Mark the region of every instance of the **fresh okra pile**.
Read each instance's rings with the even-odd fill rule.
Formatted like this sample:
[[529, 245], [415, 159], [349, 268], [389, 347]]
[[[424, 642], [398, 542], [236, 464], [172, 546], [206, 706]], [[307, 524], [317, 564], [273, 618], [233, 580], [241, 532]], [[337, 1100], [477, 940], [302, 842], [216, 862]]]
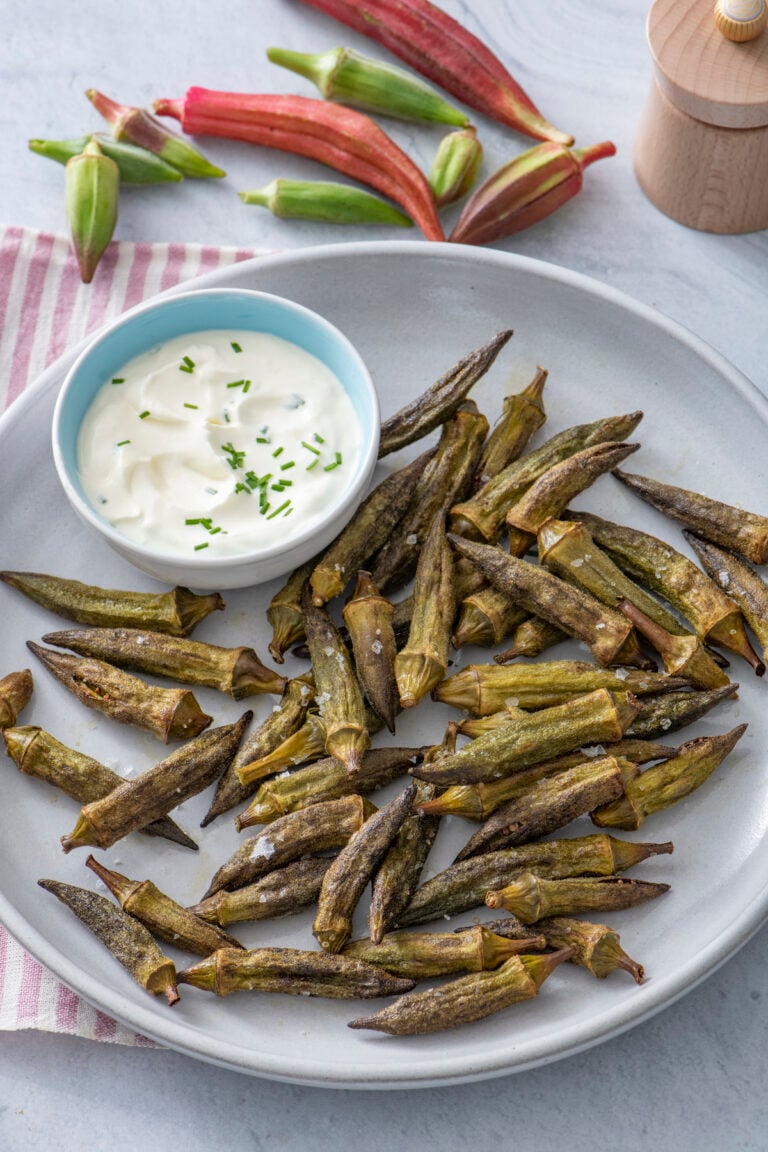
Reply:
[[[529, 441], [544, 423], [544, 368], [521, 393], [507, 397], [495, 430], [467, 397], [511, 336], [506, 331], [473, 352], [381, 428], [382, 457], [439, 428], [438, 444], [378, 484], [327, 550], [293, 574], [270, 602], [271, 654], [279, 664], [293, 644], [312, 660], [307, 673], [286, 680], [248, 648], [222, 648], [188, 638], [196, 624], [224, 605], [219, 594], [114, 592], [40, 574], [2, 572], [1, 580], [46, 608], [88, 627], [50, 633], [29, 649], [84, 704], [181, 746], [130, 782], [41, 729], [16, 722], [33, 689], [29, 671], [0, 680], [0, 715], [7, 751], [21, 770], [61, 788], [83, 806], [63, 849], [110, 847], [133, 831], [196, 847], [169, 815], [181, 801], [217, 784], [203, 826], [236, 807], [236, 830], [260, 826], [218, 869], [197, 903], [185, 909], [147, 880], [129, 879], [90, 856], [86, 862], [119, 901], [50, 878], [39, 882], [71, 908], [145, 988], [175, 1003], [180, 983], [223, 994], [257, 990], [347, 999], [399, 995], [393, 1004], [350, 1025], [404, 1036], [467, 1024], [534, 995], [553, 969], [566, 959], [602, 978], [621, 967], [641, 982], [643, 966], [626, 954], [613, 928], [578, 918], [631, 907], [665, 893], [669, 885], [624, 877], [630, 867], [673, 848], [670, 842], [627, 842], [611, 832], [635, 829], [703, 784], [736, 745], [747, 725], [673, 746], [659, 742], [735, 694], [721, 649], [765, 673], [748, 632], [768, 647], [768, 587], [749, 563], [768, 564], [768, 518], [616, 468], [639, 445], [624, 443], [642, 418], [638, 412], [565, 429], [529, 450]], [[568, 507], [573, 498], [608, 471], [657, 508], [682, 522], [706, 572], [664, 540]], [[376, 734], [429, 695], [464, 712], [436, 747], [373, 747]], [[250, 714], [216, 729], [189, 689], [150, 687], [135, 671], [217, 689], [239, 700], [262, 692], [281, 697], [264, 722], [249, 733]], [[246, 948], [226, 930], [234, 924], [283, 916], [314, 905], [316, 949]], [[444, 814], [459, 815], [477, 826], [452, 864], [422, 884], [420, 879]], [[485, 905], [509, 917], [453, 933], [413, 929]], [[513, 642], [489, 664], [473, 664], [447, 676], [450, 644], [500, 645]], [[569, 636], [588, 645], [595, 661], [510, 662], [521, 656], [536, 656]], [[369, 937], [351, 940], [353, 914], [370, 882]], [[180, 972], [154, 938], [203, 957]], [[379, 809], [366, 797], [406, 775], [408, 785]], [[570, 838], [550, 837], [586, 814], [600, 831]], [[355, 582], [339, 627], [326, 606]], [[454, 976], [437, 988], [412, 991], [418, 980]], [[394, 604], [389, 597], [413, 578], [413, 592]]]
[[[462, 199], [474, 188], [484, 152], [468, 116], [430, 86], [399, 67], [342, 48], [316, 55], [271, 48], [267, 58], [315, 83], [323, 99], [265, 94], [246, 94], [191, 87], [182, 100], [160, 99], [153, 105], [157, 114], [178, 118], [187, 134], [218, 136], [306, 156], [380, 192], [398, 207], [351, 185], [276, 179], [265, 187], [239, 193], [245, 203], [265, 206], [277, 216], [339, 223], [408, 226], [414, 221], [430, 241], [446, 239], [438, 211]], [[498, 58], [478, 38], [428, 0], [304, 0], [308, 4], [383, 45], [411, 67], [471, 108], [541, 143], [514, 157], [486, 180], [467, 203], [449, 238], [453, 242], [481, 244], [508, 236], [547, 217], [581, 189], [585, 167], [616, 152], [610, 141], [574, 150], [572, 136], [549, 125]], [[66, 164], [67, 217], [83, 280], [89, 282], [116, 226], [119, 183], [177, 182], [183, 176], [220, 177], [226, 174], [145, 110], [121, 105], [93, 89], [87, 95], [112, 128], [115, 140], [96, 135], [68, 141], [30, 141], [31, 149]], [[453, 127], [440, 143], [428, 178], [367, 113]]]

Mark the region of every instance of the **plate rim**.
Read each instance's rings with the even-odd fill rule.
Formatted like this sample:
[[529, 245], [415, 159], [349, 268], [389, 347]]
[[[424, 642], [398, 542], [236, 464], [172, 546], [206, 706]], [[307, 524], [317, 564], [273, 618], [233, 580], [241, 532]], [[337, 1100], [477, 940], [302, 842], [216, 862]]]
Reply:
[[[132, 1005], [128, 1014], [123, 1009], [124, 997], [104, 989], [98, 979], [73, 962], [26, 921], [4, 891], [0, 890], [0, 919], [16, 940], [63, 983], [94, 1006], [161, 1045], [234, 1071], [306, 1086], [377, 1090], [432, 1087], [490, 1079], [532, 1069], [587, 1049], [615, 1037], [646, 1020], [694, 989], [748, 942], [768, 918], [768, 874], [758, 897], [723, 932], [672, 977], [654, 987], [655, 981], [640, 987], [628, 1009], [609, 1008], [591, 1018], [588, 1030], [578, 1021], [559, 1030], [553, 1041], [530, 1040], [528, 1047], [540, 1049], [511, 1064], [509, 1053], [474, 1060], [469, 1067], [466, 1055], [441, 1055], [417, 1062], [401, 1061], [396, 1073], [364, 1075], [356, 1063], [335, 1064], [331, 1073], [319, 1058], [260, 1056], [257, 1067], [240, 1046], [202, 1036], [198, 1030], [157, 1013], [151, 1003]], [[728, 382], [768, 423], [768, 397], [734, 364], [686, 326], [632, 296], [597, 279], [550, 262], [494, 249], [406, 240], [345, 242], [257, 255], [176, 285], [157, 297], [228, 284], [254, 272], [268, 275], [273, 268], [382, 254], [417, 260], [438, 258], [472, 264], [501, 266], [570, 286], [631, 313], [683, 343]], [[40, 396], [52, 389], [87, 345], [102, 332], [103, 325], [53, 362], [0, 417], [0, 439], [4, 438]], [[600, 1022], [605, 1016], [611, 1019], [604, 1027]]]

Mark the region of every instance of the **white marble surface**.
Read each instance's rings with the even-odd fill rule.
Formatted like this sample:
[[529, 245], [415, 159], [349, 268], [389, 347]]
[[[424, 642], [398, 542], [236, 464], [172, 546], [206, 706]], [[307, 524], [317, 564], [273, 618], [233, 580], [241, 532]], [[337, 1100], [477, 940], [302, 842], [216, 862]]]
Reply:
[[[181, 1141], [188, 1152], [223, 1148], [266, 1149], [439, 1147], [447, 1152], [474, 1146], [592, 1149], [596, 1143], [630, 1152], [654, 1148], [755, 1150], [768, 1148], [768, 1107], [764, 1071], [768, 1049], [768, 929], [763, 929], [735, 958], [687, 997], [621, 1038], [559, 1063], [501, 1080], [410, 1094], [333, 1092], [250, 1079], [164, 1051], [128, 1050], [64, 1037], [30, 1033], [3, 1034], [0, 1044], [0, 1147], [7, 1150], [169, 1148]], [[765, 391], [768, 234], [721, 237], [686, 230], [661, 216], [642, 196], [631, 171], [632, 142], [651, 73], [643, 28], [649, 0], [554, 0], [546, 6], [531, 0], [443, 0], [444, 6], [490, 42], [553, 122], [572, 129], [581, 145], [610, 137], [620, 152], [587, 172], [584, 193], [555, 217], [499, 246], [574, 268], [622, 289], [686, 325], [728, 357]], [[158, 96], [180, 96], [189, 83], [236, 90], [312, 92], [303, 81], [268, 64], [263, 49], [273, 43], [310, 51], [348, 42], [374, 55], [380, 50], [292, 0], [229, 0], [225, 5], [195, 0], [81, 0], [69, 6], [53, 0], [0, 0], [0, 153], [3, 157], [0, 215], [5, 222], [56, 230], [63, 229], [62, 170], [25, 151], [27, 137], [64, 137], [98, 127], [98, 119], [81, 93], [93, 85], [129, 103], [146, 104]], [[125, 191], [117, 234], [124, 239], [194, 241], [283, 248], [373, 236], [373, 231], [279, 222], [260, 209], [244, 207], [233, 193], [283, 175], [320, 176], [324, 170], [301, 159], [208, 140], [204, 150], [231, 173], [226, 181]], [[526, 146], [522, 140], [478, 118], [489, 171]], [[430, 163], [440, 132], [399, 126], [393, 133], [425, 167]]]

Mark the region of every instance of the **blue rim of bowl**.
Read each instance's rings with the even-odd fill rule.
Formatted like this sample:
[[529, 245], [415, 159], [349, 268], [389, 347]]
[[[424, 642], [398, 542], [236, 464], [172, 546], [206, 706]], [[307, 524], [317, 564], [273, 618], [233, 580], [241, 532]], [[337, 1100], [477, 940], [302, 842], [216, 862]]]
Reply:
[[[203, 571], [217, 571], [268, 560], [293, 550], [308, 541], [342, 509], [362, 486], [362, 498], [378, 457], [380, 414], [378, 393], [366, 364], [358, 350], [345, 334], [321, 314], [285, 297], [257, 290], [233, 288], [201, 288], [150, 299], [121, 314], [118, 319], [99, 332], [80, 353], [67, 373], [56, 400], [51, 431], [53, 458], [59, 479], [70, 502], [88, 523], [118, 548], [127, 548], [146, 561], [171, 565], [182, 562]], [[363, 444], [354, 475], [338, 499], [322, 517], [289, 539], [261, 549], [220, 557], [203, 556], [183, 557], [141, 545], [114, 529], [80, 494], [71, 479], [60, 444], [62, 413], [71, 385], [81, 366], [97, 347], [136, 317], [153, 310], [176, 305], [182, 300], [204, 296], [224, 296], [229, 295], [278, 301], [290, 311], [315, 323], [341, 345], [356, 364], [369, 393], [372, 405], [372, 425], [369, 431], [361, 424]]]

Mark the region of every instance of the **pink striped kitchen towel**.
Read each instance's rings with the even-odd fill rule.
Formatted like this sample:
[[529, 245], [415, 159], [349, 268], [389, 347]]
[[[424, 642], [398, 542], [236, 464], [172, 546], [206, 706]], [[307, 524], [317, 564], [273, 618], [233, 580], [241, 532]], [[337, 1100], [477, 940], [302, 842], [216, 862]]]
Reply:
[[[0, 411], [5, 409], [58, 357], [104, 323], [148, 297], [205, 272], [255, 256], [253, 250], [184, 244], [113, 243], [109, 246], [90, 285], [81, 284], [77, 267], [65, 237], [19, 227], [0, 227]], [[73, 1034], [114, 1043], [149, 1046], [153, 1042], [121, 1025], [82, 1000], [47, 971], [0, 926], [0, 1031], [33, 1028]]]

